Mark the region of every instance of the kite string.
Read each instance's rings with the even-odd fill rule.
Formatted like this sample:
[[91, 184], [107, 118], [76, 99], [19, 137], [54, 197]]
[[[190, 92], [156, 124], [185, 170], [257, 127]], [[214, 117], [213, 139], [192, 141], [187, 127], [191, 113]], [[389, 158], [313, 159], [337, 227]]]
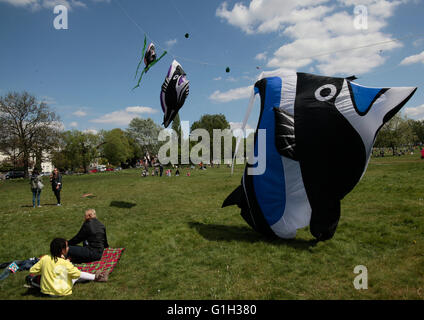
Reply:
[[[147, 32], [133, 19], [123, 7], [120, 2], [120, 0], [116, 0], [116, 2], [120, 8], [131, 22], [144, 34], [153, 42], [155, 43], [157, 47], [167, 51], [172, 57], [177, 58], [182, 61], [185, 61], [202, 65], [207, 66], [221, 67], [225, 67], [224, 65], [216, 64], [204, 61], [197, 60], [183, 57], [177, 55], [161, 46], [149, 36]], [[298, 59], [314, 59], [314, 58], [352, 50], [361, 49], [385, 44], [389, 43], [403, 40], [408, 38], [419, 37], [423, 37], [424, 34], [412, 34], [407, 36], [369, 44], [345, 49], [322, 53], [310, 56], [297, 58]], [[172, 4], [174, 8], [184, 21], [186, 21], [179, 10], [175, 6], [171, 0]], [[244, 66], [240, 66], [240, 69], [245, 68]]]
[[173, 7], [178, 14], [181, 18], [183, 22], [189, 30], [193, 30], [194, 29], [190, 27], [192, 26], [189, 26], [187, 21], [182, 14], [178, 8], [176, 7], [174, 2], [172, 1], [174, 0], [170, 0], [171, 3]]
[[[247, 122], [253, 109], [254, 104], [256, 95], [255, 87], [253, 85], [250, 97], [248, 106], [242, 123], [241, 132], [243, 133], [247, 124]], [[238, 152], [239, 145], [241, 140], [241, 136], [240, 135], [237, 139], [236, 146], [232, 161], [231, 170], [231, 175], [233, 174], [234, 168], [234, 164], [236, 156]], [[257, 78], [255, 82], [255, 83], [261, 79], [262, 77], [263, 79], [264, 72], [261, 72], [259, 76]]]
[[171, 51], [162, 47], [159, 43], [149, 36], [149, 34], [142, 28], [140, 26], [128, 13], [123, 7], [120, 2], [121, 1], [117, 0], [115, 1], [123, 12], [132, 23], [138, 28], [141, 33], [147, 36], [147, 37], [150, 41], [155, 43], [156, 47], [168, 52], [174, 59], [177, 58], [182, 61], [185, 61], [202, 65], [221, 67], [225, 67], [223, 65], [208, 63], [210, 62], [201, 61], [187, 58], [179, 56], [175, 54]]
[[[242, 125], [241, 130], [242, 134], [244, 132], [247, 122], [248, 119], [253, 108], [254, 103], [256, 95], [255, 92], [254, 87], [252, 87], [251, 93], [248, 106], [246, 112]], [[241, 140], [241, 135], [237, 137], [237, 139], [236, 146], [232, 161], [231, 168], [231, 175], [233, 174], [234, 168], [234, 164], [236, 156], [238, 152], [239, 145]]]

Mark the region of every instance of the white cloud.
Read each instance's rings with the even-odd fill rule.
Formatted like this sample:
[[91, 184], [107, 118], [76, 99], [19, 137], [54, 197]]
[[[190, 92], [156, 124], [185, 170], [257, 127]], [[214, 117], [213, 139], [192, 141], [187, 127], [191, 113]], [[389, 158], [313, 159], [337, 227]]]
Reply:
[[255, 59], [260, 61], [265, 60], [266, 60], [267, 56], [267, 52], [261, 52], [263, 53], [258, 53], [255, 57]]
[[[80, 7], [87, 7], [86, 3], [82, 1], [76, 0], [0, 0], [0, 2], [7, 3], [14, 6], [27, 8], [34, 11], [42, 9], [51, 9], [58, 5], [63, 5], [69, 9], [67, 10], [72, 10], [73, 8]], [[110, 0], [90, 0], [93, 2], [105, 2], [110, 3]]]
[[97, 119], [90, 120], [91, 122], [98, 123], [104, 123], [120, 125], [128, 125], [132, 119], [137, 117], [141, 114], [146, 113], [150, 114], [158, 111], [154, 109], [149, 107], [133, 106], [132, 107], [128, 107], [124, 110], [120, 110], [109, 113], [104, 115]]
[[150, 107], [138, 106], [130, 106], [125, 109], [126, 112], [133, 113], [137, 113], [144, 114], [142, 113], [152, 114], [157, 112], [158, 111]]
[[[402, 46], [399, 41], [393, 41], [391, 35], [383, 33], [383, 29], [387, 26], [389, 18], [395, 13], [395, 9], [406, 1], [400, 0], [364, 0], [360, 3], [355, 0], [340, 0], [336, 2], [327, 0], [309, 0], [291, 1], [269, 0], [252, 0], [248, 6], [238, 1], [231, 10], [227, 2], [223, 2], [216, 11], [216, 15], [230, 24], [239, 28], [247, 34], [278, 32], [292, 40], [286, 41], [274, 52], [269, 54], [259, 53], [254, 59], [265, 61], [269, 57], [265, 66], [275, 68], [296, 68], [311, 67], [314, 63], [318, 72], [328, 75], [341, 74], [345, 75], [365, 73], [383, 64], [386, 58], [382, 54], [382, 50], [386, 52]], [[355, 19], [354, 8], [358, 4], [365, 5], [367, 9], [367, 30], [357, 30], [354, 23]]]
[[168, 48], [172, 47], [173, 46], [177, 43], [177, 39], [172, 39], [165, 42], [165, 43]]
[[217, 102], [229, 102], [235, 100], [244, 99], [249, 97], [252, 91], [253, 86], [249, 86], [247, 87], [243, 87], [229, 90], [225, 92], [222, 92], [218, 90], [213, 93], [209, 96], [209, 99], [214, 101]]
[[424, 119], [424, 104], [416, 107], [409, 107], [404, 109], [404, 113], [409, 117], [417, 120], [421, 120]]
[[415, 40], [413, 43], [414, 46], [417, 47], [422, 45], [423, 43], [424, 45], [424, 39], [422, 38]]
[[124, 110], [118, 110], [120, 111], [115, 111], [104, 115], [97, 119], [90, 120], [91, 122], [98, 123], [105, 123], [121, 125], [128, 125], [131, 121], [133, 118], [137, 117], [137, 115], [132, 113], [129, 113]]
[[95, 135], [99, 132], [95, 129], [85, 129], [84, 131], [83, 129], [83, 133], [90, 133]]
[[238, 79], [231, 76], [230, 76], [226, 78], [225, 81], [232, 82], [237, 82], [238, 80]]
[[76, 122], [72, 122], [68, 125], [71, 127], [78, 127], [78, 123]]
[[403, 65], [408, 65], [416, 63], [424, 63], [424, 51], [420, 53], [415, 55], [409, 56], [403, 59], [400, 64]]
[[76, 111], [72, 114], [78, 117], [83, 117], [87, 115], [88, 114], [84, 111], [80, 109]]
[[51, 97], [47, 96], [43, 96], [39, 99], [41, 99], [41, 102], [43, 102], [47, 104], [48, 105], [53, 105], [57, 103], [55, 99]]
[[330, 1], [328, 0], [312, 0], [292, 1], [270, 0], [252, 0], [248, 7], [241, 2], [234, 5], [233, 9], [229, 10], [227, 2], [223, 2], [216, 11], [217, 16], [225, 20], [232, 25], [240, 28], [248, 34], [273, 32], [283, 28], [285, 24], [298, 20], [309, 20], [318, 14], [318, 11], [325, 9], [324, 6], [317, 10], [313, 5], [317, 5]]

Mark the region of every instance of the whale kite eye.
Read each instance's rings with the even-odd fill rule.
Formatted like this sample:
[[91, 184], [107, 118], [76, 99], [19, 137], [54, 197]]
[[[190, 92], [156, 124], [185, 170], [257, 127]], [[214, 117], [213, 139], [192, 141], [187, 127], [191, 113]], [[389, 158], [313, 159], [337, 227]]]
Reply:
[[318, 88], [315, 92], [315, 96], [317, 100], [322, 101], [326, 101], [330, 100], [334, 97], [337, 92], [337, 90], [335, 86], [331, 84], [327, 84]]

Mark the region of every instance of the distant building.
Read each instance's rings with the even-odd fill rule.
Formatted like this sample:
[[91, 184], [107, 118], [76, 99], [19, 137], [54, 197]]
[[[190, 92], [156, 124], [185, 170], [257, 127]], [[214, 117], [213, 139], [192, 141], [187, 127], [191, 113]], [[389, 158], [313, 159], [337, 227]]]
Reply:
[[[43, 153], [41, 167], [41, 171], [44, 172], [52, 172], [54, 168], [54, 167], [51, 161], [50, 156], [49, 154]], [[6, 161], [8, 160], [13, 163], [13, 161], [10, 157], [5, 154], [1, 152], [0, 153], [0, 162]], [[30, 158], [31, 162], [34, 163], [35, 163], [35, 159], [36, 160], [34, 155], [31, 155]], [[29, 169], [30, 173], [31, 172], [33, 168], [31, 166]]]

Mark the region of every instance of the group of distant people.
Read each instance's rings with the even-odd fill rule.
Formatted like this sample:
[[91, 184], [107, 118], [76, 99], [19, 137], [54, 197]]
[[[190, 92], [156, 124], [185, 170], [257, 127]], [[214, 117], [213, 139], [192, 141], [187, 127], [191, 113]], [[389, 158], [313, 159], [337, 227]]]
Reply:
[[150, 176], [148, 175], [155, 176], [162, 176], [163, 172], [163, 168], [161, 165], [160, 168], [156, 167], [153, 169], [152, 170], [150, 175], [149, 173], [149, 171], [147, 167], [144, 167], [141, 174], [144, 177]]
[[[149, 173], [149, 171], [147, 167], [145, 167], [142, 169], [141, 176], [144, 177], [151, 175], [152, 176], [158, 176], [162, 177], [164, 168], [163, 167], [161, 164], [158, 169], [158, 167], [153, 168], [150, 175]], [[172, 168], [171, 170], [170, 168], [165, 171], [165, 175], [169, 177], [172, 176]], [[180, 170], [178, 166], [176, 166], [175, 169], [175, 176], [180, 176]], [[187, 171], [186, 175], [188, 176], [192, 176], [191, 175], [190, 171]]]
[[[34, 208], [37, 206], [41, 208], [40, 201], [41, 193], [44, 186], [42, 181], [42, 177], [37, 169], [33, 169], [30, 179], [31, 190], [33, 195], [32, 203]], [[61, 206], [61, 198], [60, 193], [62, 189], [62, 177], [58, 169], [56, 167], [50, 176], [50, 180], [52, 189], [57, 201], [57, 206]]]
[[[74, 284], [80, 281], [93, 281], [104, 282], [108, 281], [108, 273], [103, 271], [98, 271], [94, 274], [80, 271], [74, 264], [88, 262], [97, 261], [101, 259], [104, 249], [109, 247], [105, 227], [97, 218], [95, 209], [87, 209], [84, 215], [84, 222], [79, 231], [74, 237], [69, 240], [58, 238], [53, 239], [50, 244], [50, 253], [43, 256], [37, 263], [33, 265], [29, 271], [34, 276], [41, 275], [39, 283], [35, 283], [31, 277], [28, 282], [33, 286], [39, 287], [42, 294], [54, 297], [70, 295]], [[78, 246], [79, 243], [83, 243], [83, 246]]]
[[[372, 152], [372, 156], [375, 157], [385, 157], [386, 155], [391, 156], [403, 156], [408, 154], [413, 155], [416, 151], [416, 147], [407, 147], [409, 148], [403, 147], [405, 148], [398, 148], [394, 150], [390, 148], [373, 148]], [[421, 159], [424, 159], [424, 149], [423, 147], [419, 147], [419, 149], [418, 149], [421, 154]]]

